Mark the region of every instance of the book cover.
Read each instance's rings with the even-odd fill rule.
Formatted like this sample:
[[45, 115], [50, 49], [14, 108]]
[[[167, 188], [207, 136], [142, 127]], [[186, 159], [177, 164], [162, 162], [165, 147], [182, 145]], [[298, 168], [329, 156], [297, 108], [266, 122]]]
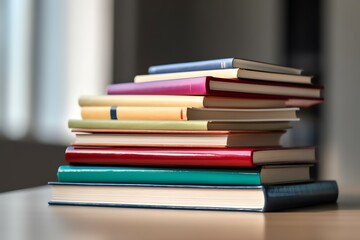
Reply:
[[65, 154], [65, 159], [69, 164], [100, 165], [150, 166], [185, 167], [254, 167], [258, 165], [288, 163], [315, 163], [315, 147], [299, 148], [235, 148], [225, 149], [203, 148], [130, 148], [126, 147], [108, 148], [67, 147]]
[[[210, 92], [208, 88], [208, 82], [211, 77], [199, 77], [197, 78], [189, 78], [169, 80], [148, 82], [140, 83], [124, 83], [112, 84], [107, 87], [107, 93], [110, 95], [117, 94], [115, 95], [124, 94], [152, 95], [210, 95]], [[221, 95], [224, 96], [224, 94]]]
[[154, 120], [116, 120], [118, 121], [110, 120], [91, 120], [81, 119], [83, 120], [70, 119], [68, 122], [68, 127], [75, 129], [79, 128], [80, 129], [105, 129], [140, 130], [190, 130], [197, 131], [195, 130], [204, 131], [208, 130], [208, 121], [164, 121], [158, 120], [160, 121]]
[[204, 70], [225, 69], [234, 68], [238, 68], [254, 70], [261, 71], [282, 73], [287, 74], [295, 74], [299, 75], [303, 71], [300, 69], [292, 68], [278, 65], [255, 61], [237, 58], [224, 58], [220, 59], [216, 59], [208, 60], [177, 63], [150, 66], [148, 70], [148, 74], [171, 73], [176, 72], [199, 71]]
[[130, 183], [153, 184], [178, 184], [213, 185], [252, 185], [273, 184], [311, 181], [310, 172], [311, 165], [279, 165], [265, 166], [253, 168], [191, 168], [148, 167], [112, 166], [76, 166], [70, 165], [68, 166], [59, 166], [58, 173], [58, 182], [84, 182], [107, 183]]
[[151, 74], [168, 73], [179, 72], [196, 71], [205, 70], [220, 69], [224, 69], [233, 68], [233, 62], [234, 58], [225, 58], [221, 59], [207, 60], [202, 61], [198, 61], [179, 63], [166, 64], [160, 65], [150, 66], [148, 69], [148, 73]]
[[[169, 107], [173, 106], [184, 107], [204, 107], [205, 96], [193, 96], [171, 95], [104, 95], [102, 96], [81, 96], [79, 99], [79, 105], [82, 106], [160, 106]], [[235, 100], [233, 98], [219, 97], [215, 97], [217, 101], [227, 101], [231, 105], [231, 100]], [[128, 85], [127, 83], [124, 85]]]
[[200, 95], [223, 96], [230, 97], [253, 98], [286, 99], [290, 99], [294, 98], [299, 99], [305, 99], [320, 100], [321, 86], [315, 86], [295, 84], [290, 84], [269, 82], [238, 80], [210, 77], [198, 77], [174, 79], [135, 83], [124, 83], [112, 84], [108, 86], [107, 91], [109, 95], [123, 94], [150, 95]]
[[251, 169], [239, 169], [235, 170], [223, 169], [203, 169], [181, 168], [167, 168], [145, 167], [103, 166], [73, 166], [60, 166], [57, 173], [59, 182], [83, 182], [106, 183], [126, 183], [159, 184], [172, 184], [227, 185], [261, 185], [260, 172], [261, 168]]
[[[53, 182], [48, 183], [54, 189], [49, 205], [69, 205], [111, 207], [142, 208], [150, 208], [192, 210], [210, 210], [233, 211], [253, 211], [262, 212], [277, 211], [322, 204], [336, 203], [338, 196], [338, 187], [336, 181], [318, 181], [316, 182], [280, 185], [260, 186], [220, 186], [198, 185], [164, 185], [142, 184], [110, 184], [88, 183], [75, 183]], [[99, 197], [94, 199], [88, 196], [89, 192], [97, 192]], [[136, 193], [132, 199], [124, 200], [124, 196], [128, 196], [129, 192]], [[111, 199], [104, 199], [110, 195]], [[184, 195], [189, 196], [189, 198], [184, 198]], [[228, 197], [224, 198], [225, 193]]]
[[287, 100], [282, 99], [264, 99], [246, 98], [230, 97], [208, 96], [197, 96], [175, 95], [104, 95], [100, 96], [81, 96], [79, 99], [79, 105], [83, 107], [86, 106], [137, 106], [160, 107], [158, 106], [167, 107], [186, 107], [209, 108], [276, 108], [285, 107]]

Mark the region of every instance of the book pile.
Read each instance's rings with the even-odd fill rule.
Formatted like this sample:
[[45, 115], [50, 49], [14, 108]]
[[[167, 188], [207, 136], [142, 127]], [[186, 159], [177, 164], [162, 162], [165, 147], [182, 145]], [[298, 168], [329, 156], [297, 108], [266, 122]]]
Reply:
[[312, 76], [306, 76], [298, 69], [240, 59], [215, 60], [154, 66], [149, 68], [149, 74], [136, 76], [133, 83], [123, 83], [109, 85], [105, 96], [81, 96], [80, 101], [82, 120], [69, 120], [69, 127], [76, 135], [75, 141], [66, 151], [66, 160], [70, 165], [58, 167], [58, 182], [52, 183], [53, 193], [50, 204], [87, 205], [189, 209], [209, 209], [259, 211], [273, 211], [316, 204], [335, 202], [338, 194], [336, 181], [314, 181], [310, 173], [316, 161], [315, 147], [301, 147], [285, 148], [280, 145], [280, 139], [291, 126], [290, 122], [299, 120], [296, 114], [300, 107], [308, 107], [322, 102], [321, 87], [312, 85]]

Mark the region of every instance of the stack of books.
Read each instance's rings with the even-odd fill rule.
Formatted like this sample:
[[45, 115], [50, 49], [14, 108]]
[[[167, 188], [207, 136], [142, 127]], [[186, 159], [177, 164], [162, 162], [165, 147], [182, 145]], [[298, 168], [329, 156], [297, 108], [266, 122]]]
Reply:
[[108, 95], [79, 97], [82, 120], [69, 120], [69, 127], [76, 135], [75, 141], [66, 151], [65, 158], [70, 165], [58, 167], [58, 182], [52, 183], [53, 193], [50, 204], [112, 206], [154, 208], [272, 211], [324, 203], [335, 202], [339, 193], [336, 181], [315, 181], [311, 175], [311, 170], [316, 162], [315, 146], [286, 148], [280, 145], [280, 139], [291, 126], [290, 122], [299, 120], [296, 114], [300, 107], [308, 107], [322, 102], [321, 87], [312, 85], [312, 77], [303, 75], [300, 69], [234, 58], [224, 59], [154, 66], [149, 68], [149, 74], [136, 76], [133, 83], [112, 84], [107, 88]]

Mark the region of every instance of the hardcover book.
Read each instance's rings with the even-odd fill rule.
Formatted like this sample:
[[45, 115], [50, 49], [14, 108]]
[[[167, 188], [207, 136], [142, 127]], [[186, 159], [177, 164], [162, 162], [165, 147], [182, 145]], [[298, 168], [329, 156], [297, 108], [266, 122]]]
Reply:
[[253, 167], [261, 165], [276, 164], [284, 164], [315, 163], [315, 147], [297, 148], [233, 148], [225, 149], [203, 148], [131, 148], [127, 147], [107, 148], [95, 147], [97, 148], [81, 147], [67, 147], [65, 154], [65, 160], [71, 164], [98, 165], [148, 166], [186, 167]]
[[81, 107], [81, 115], [83, 119], [112, 120], [185, 120], [183, 121], [192, 120], [226, 121], [237, 122], [235, 121], [246, 122], [267, 122], [290, 121], [299, 121], [295, 113], [300, 109], [296, 108], [283, 108], [249, 109], [231, 109], [209, 108], [198, 108], [176, 107]]
[[180, 184], [203, 185], [251, 185], [278, 184], [298, 182], [306, 182], [311, 180], [310, 173], [310, 168], [312, 165], [303, 164], [301, 165], [272, 165], [253, 168], [233, 168], [229, 169], [207, 168], [177, 168], [155, 167], [140, 167], [118, 166], [75, 166], [71, 165], [65, 166], [60, 166], [57, 174], [59, 182], [116, 183], [160, 184]]
[[221, 59], [217, 59], [198, 61], [178, 63], [150, 66], [147, 73], [152, 74], [167, 73], [180, 72], [195, 71], [206, 70], [225, 69], [236, 68], [252, 70], [277, 73], [290, 74], [300, 75], [303, 71], [300, 69], [288, 67], [272, 64], [262, 62], [243, 59], [237, 58], [225, 58]]
[[262, 212], [283, 210], [321, 204], [332, 203], [336, 203], [338, 196], [338, 188], [335, 181], [316, 181], [318, 182], [280, 185], [250, 186], [226, 186], [192, 185], [161, 185], [139, 184], [107, 184], [85, 183], [49, 183], [52, 188], [52, 196], [49, 205], [70, 205], [91, 206], [114, 207], [143, 208], [188, 209], [193, 210], [211, 210], [234, 211], [255, 211]]
[[216, 77], [220, 78], [241, 79], [247, 79], [251, 81], [283, 82], [293, 84], [293, 83], [306, 85], [310, 85], [311, 83], [312, 76], [297, 75], [277, 73], [266, 72], [256, 71], [235, 68], [233, 69], [207, 70], [205, 71], [180, 72], [170, 73], [153, 74], [145, 75], [138, 75], [134, 77], [134, 82], [144, 82], [164, 80], [170, 79], [185, 78], [207, 76]]
[[78, 129], [77, 132], [73, 146], [106, 146], [157, 147], [211, 147], [216, 148], [239, 147], [272, 147], [280, 145], [280, 138], [286, 131], [253, 132], [221, 131], [187, 131], [133, 130], [125, 130], [114, 133], [104, 130], [100, 130], [103, 132], [95, 132], [91, 133], [92, 130]]
[[280, 108], [286, 106], [286, 100], [282, 99], [266, 99], [244, 98], [231, 97], [209, 96], [196, 96], [174, 95], [105, 95], [101, 96], [81, 96], [79, 99], [79, 105], [83, 107], [86, 106], [129, 106], [168, 107], [185, 107], [208, 108]]
[[305, 99], [320, 100], [322, 99], [320, 95], [322, 87], [306, 85], [267, 82], [238, 80], [211, 77], [201, 76], [188, 78], [174, 79], [170, 78], [166, 80], [136, 83], [124, 83], [112, 84], [108, 86], [107, 91], [109, 95], [119, 94], [154, 95], [207, 95], [233, 97], [251, 98], [294, 99]]
[[179, 121], [173, 120], [169, 121], [161, 120], [92, 120], [81, 119], [83, 120], [70, 119], [68, 122], [68, 127], [72, 129], [87, 129], [93, 132], [100, 132], [106, 130], [110, 132], [115, 132], [118, 130], [185, 130], [193, 131], [220, 130], [258, 131], [285, 130], [291, 127], [289, 121], [265, 122], [234, 122], [226, 121], [228, 122], [216, 121], [204, 121], [200, 120], [194, 121], [190, 120], [186, 121]]
[[165, 73], [159, 74], [139, 75], [135, 76], [134, 81], [138, 83], [141, 82], [155, 81], [172, 79], [185, 78], [198, 77], [205, 76], [209, 76], [221, 78], [238, 79], [248, 79], [250, 80], [261, 81], [278, 82], [302, 84], [308, 85], [311, 84], [312, 76], [296, 75], [285, 74], [265, 72], [240, 69], [226, 69], [216, 70], [196, 71], [185, 72]]

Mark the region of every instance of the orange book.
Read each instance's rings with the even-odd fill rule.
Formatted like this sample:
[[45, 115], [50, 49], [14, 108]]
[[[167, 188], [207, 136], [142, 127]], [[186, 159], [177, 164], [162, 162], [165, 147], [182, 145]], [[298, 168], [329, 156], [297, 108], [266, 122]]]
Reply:
[[207, 108], [170, 107], [81, 107], [81, 114], [83, 119], [112, 120], [207, 120], [230, 121], [253, 122], [295, 121], [299, 120], [296, 115], [297, 108], [284, 108], [250, 109], [229, 109]]

